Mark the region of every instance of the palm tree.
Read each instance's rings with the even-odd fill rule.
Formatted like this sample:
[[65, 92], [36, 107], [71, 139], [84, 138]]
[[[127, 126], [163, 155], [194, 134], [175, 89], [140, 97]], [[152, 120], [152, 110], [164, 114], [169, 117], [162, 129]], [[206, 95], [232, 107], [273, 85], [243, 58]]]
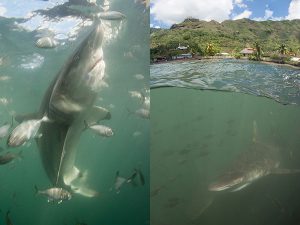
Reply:
[[213, 56], [215, 53], [215, 49], [212, 43], [208, 43], [206, 47], [205, 52], [208, 54], [206, 55]]
[[256, 52], [255, 54], [257, 62], [258, 61], [262, 60], [261, 59], [262, 52], [260, 44], [257, 42], [255, 42], [255, 46]]
[[280, 53], [280, 54], [285, 55], [287, 53], [287, 49], [286, 45], [282, 43], [278, 49]]

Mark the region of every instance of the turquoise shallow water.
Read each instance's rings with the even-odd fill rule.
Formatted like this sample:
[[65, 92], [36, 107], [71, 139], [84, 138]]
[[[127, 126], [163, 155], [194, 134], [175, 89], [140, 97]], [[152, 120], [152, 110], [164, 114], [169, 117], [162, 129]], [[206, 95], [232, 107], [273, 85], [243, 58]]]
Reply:
[[[298, 224], [300, 220], [299, 213], [299, 174], [279, 175], [270, 175], [259, 179], [240, 191], [234, 192], [212, 192], [208, 190], [209, 185], [242, 153], [253, 146], [253, 138], [260, 142], [280, 149], [280, 168], [299, 169], [300, 161], [300, 144], [299, 140], [300, 128], [300, 109], [298, 105], [285, 105], [280, 103], [275, 99], [259, 96], [253, 91], [246, 93], [218, 90], [206, 90], [201, 85], [197, 86], [191, 81], [196, 79], [196, 74], [190, 81], [183, 78], [190, 75], [187, 71], [203, 68], [196, 73], [207, 70], [209, 74], [203, 73], [204, 81], [209, 76], [214, 80], [214, 84], [218, 84], [224, 68], [225, 72], [233, 68], [227, 68], [228, 64], [238, 64], [243, 63], [243, 68], [253, 68], [245, 72], [252, 76], [252, 72], [261, 69], [259, 64], [257, 69], [252, 63], [223, 61], [225, 62], [215, 62], [219, 65], [199, 62], [195, 63], [163, 64], [151, 67], [151, 87], [163, 86], [151, 89], [151, 183], [150, 188], [151, 222], [155, 225], [176, 225], [189, 224], [193, 225], [246, 224]], [[287, 68], [264, 65], [266, 73], [276, 70], [284, 70], [288, 76], [293, 77], [299, 71]], [[227, 79], [223, 86], [237, 85], [236, 83], [245, 83], [253, 78], [247, 77], [243, 80]], [[278, 87], [276, 80], [267, 87], [270, 91], [274, 87]], [[219, 68], [215, 78], [210, 68]], [[251, 87], [256, 87], [260, 83], [253, 79]], [[203, 81], [198, 76], [198, 85]], [[294, 101], [298, 102], [299, 98], [294, 97]], [[282, 94], [282, 98], [288, 97]], [[256, 131], [253, 130], [256, 123]], [[186, 71], [181, 73], [177, 71]]]
[[254, 62], [242, 60], [222, 59], [220, 60], [209, 60], [182, 62], [177, 62], [162, 64], [151, 65], [151, 87], [168, 86], [183, 87], [200, 89], [218, 90], [240, 92], [253, 94], [255, 95], [268, 97], [284, 104], [300, 104], [299, 100], [300, 86], [300, 69], [291, 69], [291, 67], [278, 65], [271, 65], [259, 62]]
[[[90, 225], [102, 224], [123, 225], [127, 224], [134, 225], [149, 224], [149, 120], [130, 114], [128, 110], [133, 111], [141, 107], [140, 102], [129, 95], [128, 91], [136, 90], [145, 92], [148, 88], [149, 73], [148, 32], [145, 28], [149, 18], [148, 10], [137, 1], [110, 1], [110, 9], [124, 13], [127, 18], [120, 24], [116, 22], [108, 23], [107, 31], [112, 30], [111, 36], [107, 36], [103, 46], [104, 60], [106, 65], [105, 78], [107, 85], [99, 94], [96, 105], [109, 109], [113, 119], [102, 122], [113, 129], [115, 136], [108, 138], [100, 137], [95, 135], [89, 130], [83, 132], [78, 149], [76, 164], [82, 169], [88, 171], [88, 184], [99, 192], [99, 196], [95, 198], [86, 198], [75, 194], [72, 199], [59, 205], [48, 203], [44, 196], [35, 196], [34, 184], [41, 189], [50, 188], [51, 184], [44, 171], [36, 144], [34, 140], [25, 145], [8, 151], [15, 152], [22, 151], [23, 159], [0, 167], [1, 180], [0, 189], [0, 224], [4, 224], [5, 211], [10, 210], [13, 224], [74, 225], [80, 222]], [[78, 26], [77, 33], [65, 35], [74, 27], [68, 27], [73, 21], [79, 18], [74, 15], [66, 19], [64, 13], [70, 11], [58, 10], [49, 11], [52, 18], [42, 17], [45, 22], [38, 24], [39, 14], [31, 20], [15, 19], [10, 7], [11, 2], [3, 2], [3, 6], [7, 6], [7, 16], [0, 19], [0, 46], [2, 62], [0, 66], [0, 123], [11, 121], [11, 115], [22, 113], [36, 112], [39, 108], [43, 96], [48, 86], [70, 55], [86, 35], [90, 27]], [[120, 175], [127, 177], [131, 175], [134, 168], [140, 168], [145, 177], [145, 186], [124, 185], [119, 194], [110, 190], [114, 182], [116, 171], [120, 171]], [[42, 49], [35, 46], [38, 36], [37, 25], [48, 28], [46, 24], [56, 32], [59, 45], [52, 49]], [[43, 2], [28, 1], [24, 10], [35, 4], [42, 8]], [[0, 141], [0, 147], [5, 148], [6, 138]], [[102, 5], [108, 1], [98, 1]], [[27, 25], [32, 27], [25, 29]]]

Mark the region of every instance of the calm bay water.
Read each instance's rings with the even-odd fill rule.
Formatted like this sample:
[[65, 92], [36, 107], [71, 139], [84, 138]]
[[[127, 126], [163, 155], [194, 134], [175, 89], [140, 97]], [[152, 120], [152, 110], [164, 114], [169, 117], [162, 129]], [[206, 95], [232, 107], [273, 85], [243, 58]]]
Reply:
[[[13, 224], [52, 225], [67, 225], [84, 223], [90, 225], [106, 224], [117, 225], [149, 224], [149, 120], [128, 113], [128, 109], [133, 112], [141, 107], [140, 101], [131, 97], [128, 91], [137, 91], [146, 92], [149, 88], [148, 84], [149, 78], [148, 30], [144, 29], [148, 26], [149, 14], [148, 9], [140, 2], [114, 0], [116, 1], [97, 1], [98, 5], [109, 7], [109, 10], [119, 11], [126, 15], [126, 21], [103, 21], [105, 36], [103, 47], [105, 66], [105, 81], [108, 87], [103, 87], [95, 104], [108, 109], [112, 113], [112, 118], [101, 123], [112, 128], [114, 132], [114, 136], [106, 138], [95, 135], [89, 130], [83, 132], [77, 151], [76, 164], [84, 171], [88, 172], [87, 180], [89, 185], [99, 192], [99, 196], [94, 198], [87, 198], [75, 194], [71, 200], [60, 204], [54, 204], [48, 203], [46, 198], [40, 195], [35, 196], [34, 184], [41, 189], [49, 189], [52, 185], [46, 175], [34, 140], [16, 149], [6, 149], [6, 138], [1, 140], [0, 145], [5, 149], [1, 154], [8, 151], [16, 153], [22, 151], [23, 158], [6, 165], [1, 165], [0, 172], [1, 179], [0, 190], [0, 224], [4, 224], [5, 213], [9, 210]], [[44, 94], [54, 77], [89, 31], [91, 22], [81, 11], [73, 11], [67, 7], [74, 6], [67, 1], [23, 1], [19, 2], [3, 1], [0, 6], [6, 9], [0, 20], [0, 55], [1, 59], [0, 68], [0, 124], [11, 121], [11, 117], [20, 113], [28, 113], [38, 111]], [[134, 168], [139, 168], [145, 176], [145, 185], [136, 187], [126, 183], [119, 193], [110, 190], [114, 183], [116, 172], [119, 171], [121, 176], [128, 177], [133, 173]], [[50, 35], [58, 41], [58, 47], [51, 49], [36, 48], [35, 43], [40, 37]], [[85, 2], [75, 3], [77, 8], [92, 7]], [[34, 14], [27, 14], [39, 9]]]
[[300, 73], [299, 69], [291, 69], [290, 67], [277, 65], [271, 66], [267, 64], [255, 62], [246, 62], [242, 60], [234, 60], [229, 59], [225, 60], [204, 60], [199, 63], [199, 61], [161, 64], [152, 65], [151, 70], [152, 79], [151, 80], [151, 87], [168, 86], [182, 87], [200, 89], [218, 90], [240, 92], [263, 96], [271, 98], [284, 104], [300, 104]]
[[[193, 224], [197, 225], [242, 224], [296, 224], [300, 222], [299, 212], [300, 208], [299, 199], [299, 174], [277, 175], [270, 175], [259, 179], [240, 191], [234, 192], [227, 191], [219, 192], [208, 191], [208, 186], [230, 165], [237, 156], [252, 146], [254, 136], [259, 142], [278, 147], [280, 151], [280, 168], [299, 169], [300, 161], [300, 127], [299, 86], [293, 84], [290, 90], [285, 85], [286, 80], [294, 84], [299, 82], [299, 70], [278, 66], [242, 61], [225, 61], [171, 63], [151, 66], [151, 185], [150, 189], [151, 213], [151, 220], [153, 225], [172, 225]], [[269, 94], [265, 97], [258, 95], [267, 90]], [[247, 85], [247, 89], [237, 90], [243, 85]], [[282, 73], [289, 79], [284, 80]]]

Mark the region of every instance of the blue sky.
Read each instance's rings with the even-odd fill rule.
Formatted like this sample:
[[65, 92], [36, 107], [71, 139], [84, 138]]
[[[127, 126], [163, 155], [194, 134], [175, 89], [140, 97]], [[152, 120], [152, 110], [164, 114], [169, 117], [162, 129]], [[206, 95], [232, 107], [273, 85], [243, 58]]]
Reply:
[[228, 19], [236, 19], [247, 18], [259, 21], [264, 20], [275, 20], [296, 19], [300, 19], [300, 0], [151, 0], [151, 10], [150, 27], [159, 27], [168, 28], [172, 24], [181, 22], [184, 18], [189, 17], [198, 18], [198, 19], [207, 21], [214, 20], [221, 22]]

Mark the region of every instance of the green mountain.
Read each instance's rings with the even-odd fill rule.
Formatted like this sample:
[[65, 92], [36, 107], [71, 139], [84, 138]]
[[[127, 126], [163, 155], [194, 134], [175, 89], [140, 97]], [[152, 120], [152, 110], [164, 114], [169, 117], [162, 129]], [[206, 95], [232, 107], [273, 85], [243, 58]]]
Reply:
[[190, 18], [185, 20], [181, 23], [172, 25], [170, 29], [150, 29], [151, 39], [150, 46], [151, 54], [151, 58], [158, 56], [165, 56], [169, 57], [179, 52], [175, 50], [179, 44], [185, 46], [189, 45], [189, 51], [203, 55], [209, 42], [220, 52], [238, 52], [247, 47], [254, 47], [254, 43], [258, 41], [264, 53], [269, 53], [277, 51], [280, 45], [284, 44], [289, 52], [293, 52], [299, 55], [300, 47], [300, 20], [266, 21], [254, 21], [249, 19], [231, 20], [227, 20], [221, 23], [214, 21], [208, 22]]

